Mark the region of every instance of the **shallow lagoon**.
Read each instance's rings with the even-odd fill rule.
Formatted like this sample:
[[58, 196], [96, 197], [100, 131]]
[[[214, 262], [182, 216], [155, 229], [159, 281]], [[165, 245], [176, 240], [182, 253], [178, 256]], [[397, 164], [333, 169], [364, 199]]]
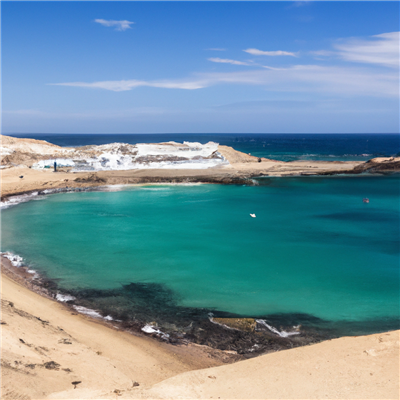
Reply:
[[[172, 291], [180, 306], [209, 308], [247, 316], [290, 315], [305, 314], [333, 322], [352, 322], [366, 326], [364, 331], [378, 331], [382, 321], [389, 321], [385, 328], [396, 327], [399, 313], [399, 176], [346, 176], [348, 177], [261, 178], [258, 186], [182, 185], [160, 185], [129, 187], [119, 191], [58, 194], [7, 209], [2, 212], [2, 251], [8, 250], [21, 255], [37, 270], [58, 281], [61, 288], [69, 289], [84, 288], [110, 289], [131, 283], [157, 283]], [[364, 197], [371, 199], [369, 205], [362, 202]], [[255, 213], [257, 218], [251, 218], [249, 213]]]

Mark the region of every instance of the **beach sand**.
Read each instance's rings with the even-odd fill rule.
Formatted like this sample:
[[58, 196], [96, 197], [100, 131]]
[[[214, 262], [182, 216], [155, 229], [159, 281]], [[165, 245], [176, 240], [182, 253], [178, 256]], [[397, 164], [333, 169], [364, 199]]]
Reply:
[[[108, 398], [156, 398], [287, 399], [291, 398], [312, 399], [316, 398], [367, 399], [396, 399], [399, 395], [399, 331], [359, 337], [344, 337], [313, 345], [269, 354], [231, 364], [225, 365], [220, 353], [202, 346], [172, 346], [145, 337], [141, 337], [120, 331], [82, 315], [73, 313], [62, 304], [42, 297], [2, 274], [2, 399], [32, 399], [55, 398], [59, 399]], [[73, 382], [79, 382], [74, 390]]]
[[134, 382], [139, 383], [141, 389], [150, 387], [154, 384], [183, 372], [221, 365], [234, 359], [230, 354], [203, 346], [192, 345], [186, 346], [172, 346], [147, 337], [134, 335], [114, 328], [109, 324], [98, 321], [72, 311], [60, 303], [43, 297], [31, 291], [2, 272], [1, 292], [2, 298], [1, 336], [2, 340], [2, 399], [34, 399], [45, 398], [52, 393], [63, 392], [74, 388], [71, 382], [82, 381], [72, 394], [77, 395], [81, 389], [108, 394], [115, 390], [127, 390], [134, 387]]
[[298, 162], [288, 163], [273, 161], [264, 161], [260, 163], [252, 162], [242, 162], [231, 164], [225, 167], [213, 168], [201, 170], [192, 169], [164, 170], [160, 169], [82, 172], [73, 173], [61, 168], [56, 173], [49, 169], [41, 170], [32, 169], [26, 166], [11, 167], [1, 170], [2, 187], [1, 194], [2, 198], [12, 195], [41, 190], [51, 189], [82, 188], [111, 185], [151, 183], [173, 182], [180, 183], [200, 182], [209, 183], [243, 183], [256, 176], [284, 176], [321, 173], [328, 173], [334, 169], [346, 171], [361, 164], [357, 162], [341, 163], [336, 164], [331, 162]]

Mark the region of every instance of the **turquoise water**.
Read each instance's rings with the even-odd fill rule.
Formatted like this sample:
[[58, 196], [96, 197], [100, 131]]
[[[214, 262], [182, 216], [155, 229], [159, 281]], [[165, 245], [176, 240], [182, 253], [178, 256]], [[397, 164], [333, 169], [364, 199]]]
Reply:
[[[303, 313], [331, 321], [367, 321], [389, 319], [398, 320], [399, 314], [399, 176], [349, 176], [345, 177], [259, 178], [260, 186], [197, 185], [193, 186], [139, 186], [113, 192], [92, 192], [59, 194], [2, 210], [2, 251], [8, 250], [23, 256], [35, 269], [58, 281], [61, 288], [86, 288], [109, 289], [133, 282], [161, 283], [173, 291], [183, 306], [213, 308], [242, 315], [254, 316]], [[371, 199], [369, 205], [362, 202], [364, 197]], [[255, 213], [257, 218], [251, 218], [249, 213]]]

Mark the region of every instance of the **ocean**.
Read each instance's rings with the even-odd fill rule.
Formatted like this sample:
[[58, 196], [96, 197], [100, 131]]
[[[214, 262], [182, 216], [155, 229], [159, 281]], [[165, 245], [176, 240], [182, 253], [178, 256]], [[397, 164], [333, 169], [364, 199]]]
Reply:
[[[149, 185], [121, 187], [113, 191], [55, 194], [2, 210], [2, 251], [10, 251], [23, 257], [30, 267], [55, 282], [59, 293], [73, 295], [77, 306], [95, 310], [113, 320], [156, 323], [163, 332], [183, 331], [194, 322], [208, 320], [211, 314], [217, 317], [251, 317], [264, 321], [279, 331], [293, 331], [293, 326], [301, 326], [300, 332], [317, 331], [328, 337], [365, 334], [399, 328], [399, 261], [400, 245], [399, 174], [385, 176], [367, 175], [354, 176], [258, 178], [255, 186], [229, 185]], [[398, 149], [398, 137], [388, 134], [381, 144], [376, 136], [360, 135], [361, 143], [350, 148], [355, 137], [341, 139], [329, 134], [327, 147], [317, 157], [347, 158], [349, 154], [394, 155]], [[276, 140], [267, 135], [242, 142], [232, 134], [229, 140], [254, 154], [267, 156], [259, 142]], [[310, 158], [322, 144], [322, 134], [314, 144], [312, 137], [292, 139], [297, 143], [302, 143]], [[59, 144], [74, 145], [83, 144], [83, 138], [62, 136], [57, 139]], [[285, 144], [279, 143], [279, 152], [286, 157], [301, 157], [302, 150], [283, 150]], [[94, 142], [123, 140], [121, 136], [97, 135], [89, 138]], [[335, 139], [343, 142], [329, 146]], [[381, 147], [367, 147], [379, 142]], [[370, 203], [362, 203], [365, 197], [370, 199]], [[147, 137], [141, 136], [141, 141], [149, 141]], [[179, 140], [172, 135], [167, 140]], [[276, 146], [269, 154], [278, 151]], [[190, 141], [201, 139], [189, 137]], [[218, 140], [210, 135], [209, 140]]]
[[12, 134], [16, 137], [29, 137], [48, 141], [57, 145], [74, 147], [88, 145], [98, 145], [116, 142], [120, 142], [132, 144], [141, 143], [157, 143], [167, 141], [181, 142], [186, 141], [205, 143], [211, 141], [224, 145], [230, 146], [241, 152], [250, 153], [255, 156], [275, 159], [283, 161], [308, 160], [319, 160], [364, 161], [376, 157], [400, 155], [400, 134], [381, 134]]

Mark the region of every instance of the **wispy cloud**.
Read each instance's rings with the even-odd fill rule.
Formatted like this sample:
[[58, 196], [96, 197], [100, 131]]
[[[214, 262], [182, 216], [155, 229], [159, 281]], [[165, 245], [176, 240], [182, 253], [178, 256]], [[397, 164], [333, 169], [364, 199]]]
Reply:
[[292, 52], [282, 51], [281, 50], [277, 51], [263, 51], [258, 49], [252, 48], [248, 48], [250, 49], [243, 50], [243, 51], [253, 55], [261, 56], [259, 55], [272, 56], [290, 56], [297, 57], [297, 55], [296, 54]]
[[131, 28], [131, 26], [129, 26], [135, 23], [136, 22], [133, 22], [125, 20], [109, 20], [99, 19], [95, 19], [95, 22], [107, 27], [114, 27], [118, 31], [124, 31]]
[[[250, 60], [242, 61], [220, 58], [208, 58], [211, 62], [245, 66], [251, 66], [255, 68], [232, 72], [197, 73], [182, 79], [140, 80], [133, 79], [127, 80], [84, 82], [70, 82], [54, 83], [49, 85], [107, 90], [116, 92], [127, 91], [142, 87], [149, 87], [167, 89], [195, 90], [218, 85], [250, 85], [263, 87], [267, 91], [287, 92], [318, 93], [348, 96], [374, 96], [398, 98], [399, 77], [397, 68], [384, 68], [388, 67], [398, 67], [399, 47], [399, 31], [377, 35], [366, 39], [352, 39], [342, 40], [334, 44], [335, 50], [323, 50], [312, 53], [320, 57], [338, 57], [345, 60], [365, 64], [363, 65], [351, 65], [347, 63], [340, 65], [296, 65], [281, 67], [262, 65]], [[246, 49], [245, 52], [255, 55], [288, 55], [296, 57], [296, 54], [284, 51], [263, 51], [256, 49]]]
[[399, 64], [399, 36], [400, 32], [391, 32], [373, 36], [367, 39], [347, 39], [335, 44], [334, 46], [338, 51], [338, 56], [345, 60], [355, 62], [373, 64], [378, 64], [390, 67], [398, 68]]
[[128, 91], [138, 87], [143, 87], [143, 86], [160, 88], [173, 89], [183, 89], [190, 90], [199, 89], [205, 87], [205, 85], [199, 81], [193, 80], [171, 80], [151, 81], [129, 80], [121, 80], [119, 81], [103, 81], [87, 83], [88, 82], [73, 82], [50, 84], [48, 85], [62, 86], [79, 87], [97, 89], [103, 89], [118, 92], [124, 91]]
[[108, 90], [117, 92], [131, 90], [138, 87], [154, 87], [158, 88], [194, 90], [222, 84], [248, 85], [261, 86], [270, 91], [315, 93], [332, 94], [339, 94], [347, 96], [357, 96], [364, 95], [371, 96], [398, 97], [399, 76], [395, 71], [389, 73], [362, 68], [308, 65], [296, 65], [288, 68], [272, 69], [260, 69], [249, 71], [242, 71], [227, 73], [208, 73], [196, 74], [185, 79], [175, 80], [144, 81], [134, 80], [109, 81], [93, 82], [77, 82], [59, 83], [54, 85]]
[[253, 65], [246, 62], [239, 61], [230, 59], [212, 58], [208, 58], [209, 61], [217, 63], [224, 63], [236, 65], [244, 65], [246, 66]]

